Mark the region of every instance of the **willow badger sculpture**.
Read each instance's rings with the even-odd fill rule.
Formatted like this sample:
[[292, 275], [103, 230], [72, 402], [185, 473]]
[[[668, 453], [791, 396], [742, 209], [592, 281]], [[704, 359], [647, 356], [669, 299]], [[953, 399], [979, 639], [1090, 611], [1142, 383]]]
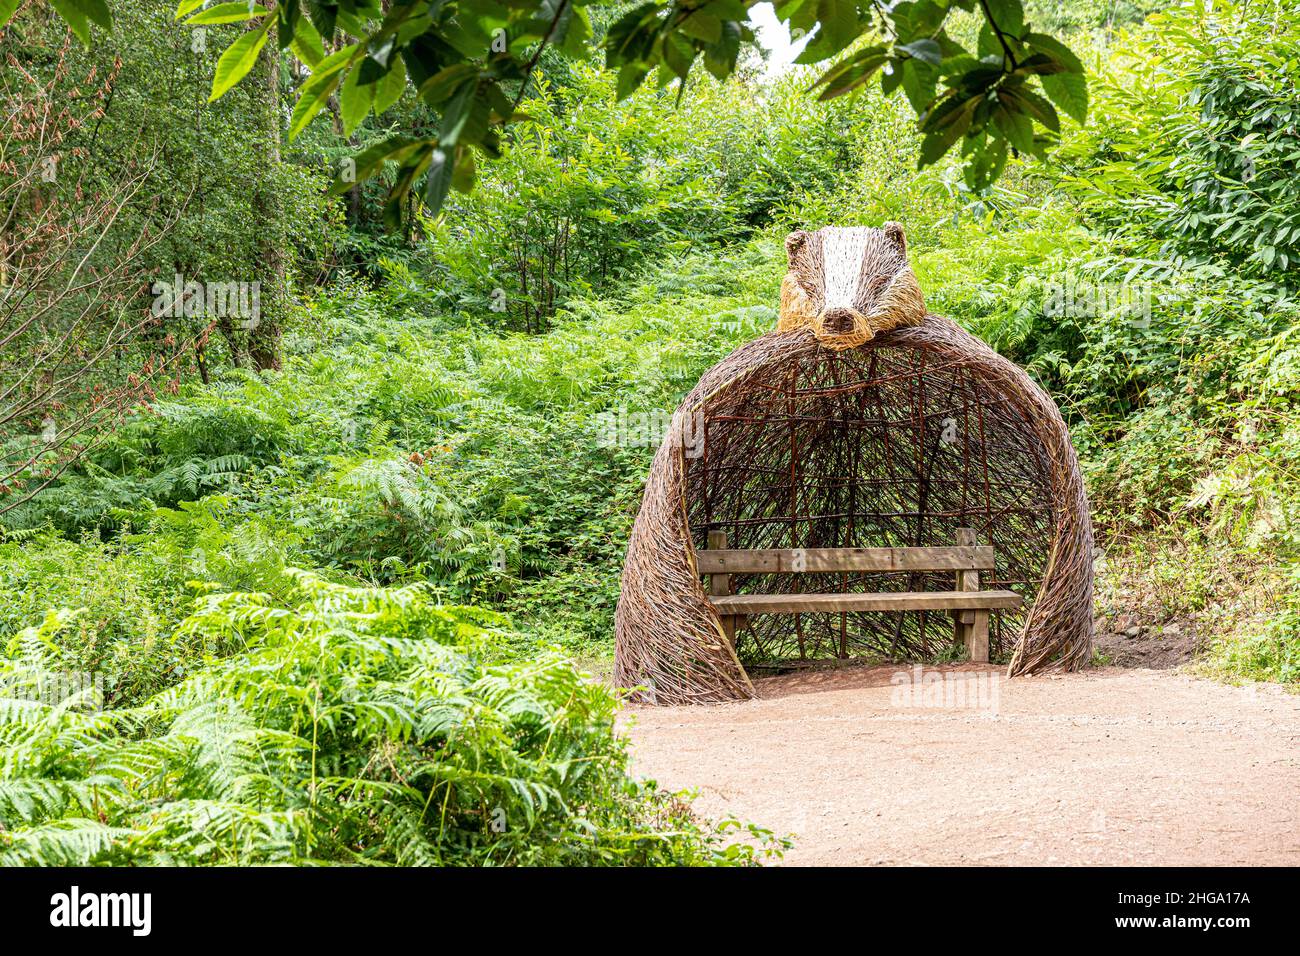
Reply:
[[877, 334], [900, 326], [921, 324], [926, 314], [923, 295], [907, 260], [905, 235], [900, 224], [891, 221], [879, 229], [866, 227], [824, 228], [815, 232], [797, 231], [790, 234], [785, 243], [790, 268], [782, 281], [778, 332], [809, 328], [825, 346], [835, 349], [852, 348], [872, 339]]
[[[664, 704], [715, 702], [753, 697], [755, 690], [704, 591], [695, 556], [711, 528], [728, 531], [730, 547], [853, 547], [887, 544], [951, 544], [957, 526], [970, 526], [997, 554], [993, 586], [1017, 588], [1028, 603], [1017, 635], [999, 635], [995, 647], [1010, 676], [1042, 670], [1079, 668], [1090, 659], [1092, 636], [1092, 534], [1086, 492], [1064, 420], [1053, 401], [1024, 371], [948, 320], [927, 313], [900, 224], [826, 229], [793, 232], [786, 240], [787, 263], [776, 329], [740, 347], [705, 374], [684, 400], [652, 464], [627, 551], [616, 618], [615, 682], [641, 701]], [[880, 615], [860, 619], [857, 650], [894, 660], [919, 653], [901, 624], [880, 624]], [[937, 455], [938, 424], [947, 414], [965, 421], [960, 455], [948, 449], [927, 501], [916, 490]], [[744, 639], [753, 642], [784, 623], [762, 616]], [[843, 488], [852, 488], [855, 506], [825, 506]], [[740, 642], [741, 653], [754, 653], [759, 644]]]

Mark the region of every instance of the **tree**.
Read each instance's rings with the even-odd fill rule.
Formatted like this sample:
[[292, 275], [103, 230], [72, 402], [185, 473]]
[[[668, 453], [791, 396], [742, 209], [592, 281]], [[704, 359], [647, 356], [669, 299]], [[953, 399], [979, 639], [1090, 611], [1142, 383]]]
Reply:
[[[176, 366], [195, 344], [165, 325], [166, 309], [139, 308], [142, 293], [148, 290], [148, 256], [174, 225], [184, 205], [164, 217], [137, 215], [138, 206], [149, 204], [147, 185], [160, 157], [153, 151], [120, 168], [111, 184], [96, 182], [85, 162], [87, 147], [76, 145], [78, 132], [94, 128], [102, 118], [116, 78], [116, 67], [106, 74], [70, 72], [67, 43], [56, 52], [46, 82], [31, 75], [11, 56], [0, 80], [4, 122], [0, 153], [0, 516], [49, 485], [124, 413], [175, 383]], [[146, 222], [134, 228], [118, 228], [123, 221]]]
[[[272, 177], [268, 175], [260, 180], [255, 203], [263, 225], [259, 238], [259, 254], [265, 279], [261, 300], [261, 314], [252, 321], [248, 336], [248, 353], [253, 366], [258, 369], [280, 368], [279, 344], [281, 335], [281, 319], [288, 299], [285, 241], [278, 226], [283, 220], [280, 196]], [[280, 61], [273, 51], [264, 50], [262, 54], [265, 90], [263, 117], [264, 166], [268, 174], [277, 169], [281, 163]]]
[[[587, 56], [594, 44], [589, 8], [609, 5], [608, 0], [312, 0], [236, 0], [205, 6], [205, 0], [181, 0], [175, 15], [190, 24], [255, 23], [228, 47], [216, 67], [211, 97], [215, 101], [247, 75], [274, 34], [277, 49], [288, 50], [311, 70], [291, 115], [291, 140], [337, 95], [345, 133], [350, 135], [370, 112], [381, 114], [396, 102], [409, 82], [442, 119], [435, 134], [396, 133], [362, 151], [340, 171], [334, 189], [343, 193], [395, 161], [399, 170], [388, 199], [387, 218], [392, 224], [417, 183], [430, 210], [440, 209], [451, 187], [468, 192], [474, 185], [478, 157], [499, 158], [501, 130], [519, 118], [518, 108], [542, 52], [551, 47], [571, 57]], [[974, 189], [987, 186], [1000, 175], [1009, 151], [1040, 155], [1060, 126], [1058, 109], [1082, 123], [1087, 109], [1087, 89], [1080, 61], [1063, 43], [1027, 24], [1021, 0], [775, 0], [777, 15], [797, 33], [812, 37], [799, 62], [829, 65], [813, 85], [823, 100], [850, 93], [878, 79], [886, 93], [901, 88], [918, 115], [924, 136], [919, 165], [934, 163], [960, 141], [967, 180]], [[685, 85], [697, 62], [720, 79], [734, 71], [742, 45], [754, 41], [747, 13], [759, 0], [647, 0], [628, 9], [609, 29], [602, 43], [607, 66], [617, 72], [619, 96], [627, 96], [653, 74], [659, 83]], [[84, 42], [90, 42], [92, 24], [107, 30], [112, 25], [107, 0], [62, 0], [56, 7]], [[957, 11], [972, 12], [982, 21], [973, 52], [949, 35], [948, 23]], [[0, 0], [0, 26], [13, 13], [18, 0]]]

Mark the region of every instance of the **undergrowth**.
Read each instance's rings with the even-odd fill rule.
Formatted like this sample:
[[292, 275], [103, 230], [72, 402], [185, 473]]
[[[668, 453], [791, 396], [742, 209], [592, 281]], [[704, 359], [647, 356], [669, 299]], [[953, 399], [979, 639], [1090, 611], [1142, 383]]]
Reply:
[[[551, 652], [523, 661], [503, 657], [500, 617], [478, 609], [436, 604], [425, 587], [357, 588], [329, 583], [313, 573], [289, 569], [293, 595], [288, 607], [256, 593], [208, 593], [178, 628], [173, 640], [203, 655], [204, 667], [138, 703], [104, 710], [94, 687], [46, 701], [66, 654], [57, 642], [79, 615], [59, 611], [13, 637], [0, 676], [17, 694], [0, 701], [0, 865], [349, 863], [410, 865], [747, 864], [781, 853], [786, 842], [731, 820], [715, 826], [696, 820], [686, 803], [628, 775], [626, 746], [614, 729], [616, 697]], [[749, 840], [729, 840], [739, 828]]]

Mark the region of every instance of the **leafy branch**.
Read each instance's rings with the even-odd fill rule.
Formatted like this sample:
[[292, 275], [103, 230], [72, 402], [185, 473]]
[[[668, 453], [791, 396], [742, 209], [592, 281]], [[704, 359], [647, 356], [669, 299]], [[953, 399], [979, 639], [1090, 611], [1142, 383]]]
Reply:
[[[452, 187], [467, 193], [474, 186], [476, 157], [499, 158], [502, 129], [518, 119], [518, 107], [544, 50], [553, 49], [570, 58], [588, 58], [597, 46], [588, 9], [610, 5], [610, 0], [392, 0], [282, 0], [180, 1], [175, 16], [192, 26], [244, 22], [257, 23], [231, 43], [217, 64], [211, 97], [216, 100], [248, 74], [274, 30], [278, 50], [288, 50], [310, 71], [292, 115], [289, 135], [296, 138], [337, 92], [347, 135], [371, 113], [382, 115], [409, 88], [442, 118], [436, 135], [396, 135], [352, 158], [334, 186], [341, 193], [393, 163], [398, 166], [386, 213], [391, 225], [412, 190], [422, 183], [425, 206], [436, 213]], [[1062, 42], [1026, 24], [1022, 0], [775, 0], [776, 15], [798, 36], [812, 36], [797, 63], [830, 65], [814, 84], [822, 101], [859, 90], [879, 76], [886, 94], [901, 87], [918, 115], [923, 140], [919, 166], [932, 165], [960, 142], [967, 182], [976, 190], [989, 186], [1000, 175], [1009, 151], [1041, 155], [1061, 126], [1057, 109], [1083, 123], [1088, 91], [1080, 61]], [[743, 46], [755, 42], [748, 15], [758, 0], [645, 0], [615, 20], [600, 43], [606, 66], [617, 73], [617, 96], [627, 98], [653, 75], [660, 86], [685, 83], [698, 62], [718, 80], [733, 74]], [[89, 44], [92, 26], [111, 27], [107, 0], [50, 0], [78, 36]], [[944, 24], [954, 9], [976, 14], [985, 21], [973, 52], [949, 36]], [[0, 27], [15, 14], [18, 0], [0, 0]]]

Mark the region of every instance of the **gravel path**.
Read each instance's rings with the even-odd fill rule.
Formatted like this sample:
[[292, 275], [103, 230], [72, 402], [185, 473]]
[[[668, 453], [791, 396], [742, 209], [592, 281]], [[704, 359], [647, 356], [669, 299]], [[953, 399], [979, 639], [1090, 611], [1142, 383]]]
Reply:
[[[733, 815], [797, 838], [787, 864], [1138, 864], [1300, 864], [1300, 697], [1274, 686], [1232, 687], [1167, 671], [1107, 668], [1071, 675], [1002, 679], [999, 673], [977, 664], [938, 669], [952, 686], [944, 707], [943, 686], [915, 682], [917, 671], [889, 667], [840, 669], [762, 679], [756, 701], [704, 707], [629, 707], [622, 719], [632, 738], [635, 770], [671, 789], [698, 789], [697, 809], [710, 816]], [[964, 703], [953, 698], [958, 686], [966, 692]]]

